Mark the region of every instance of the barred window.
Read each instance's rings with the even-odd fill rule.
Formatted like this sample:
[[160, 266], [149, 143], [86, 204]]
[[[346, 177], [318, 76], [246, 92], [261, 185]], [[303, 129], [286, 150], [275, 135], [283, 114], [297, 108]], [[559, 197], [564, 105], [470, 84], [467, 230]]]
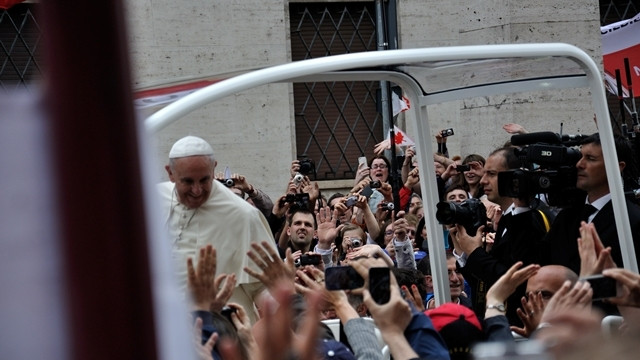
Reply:
[[37, 4], [30, 3], [16, 4], [7, 10], [0, 9], [0, 89], [7, 91], [23, 87], [31, 81], [39, 79], [42, 74], [39, 55], [39, 51], [42, 44], [41, 33], [34, 11]]
[[[376, 92], [380, 83], [375, 81], [367, 82], [350, 81], [352, 82], [332, 82], [298, 83], [294, 84], [296, 144], [298, 157], [306, 156], [315, 162], [316, 168], [317, 180], [345, 179], [353, 178], [357, 169], [359, 156], [373, 156], [373, 146], [382, 139], [383, 118], [376, 110]], [[376, 51], [375, 14], [374, 2], [343, 3], [290, 3], [290, 20], [292, 61], [355, 52]]]

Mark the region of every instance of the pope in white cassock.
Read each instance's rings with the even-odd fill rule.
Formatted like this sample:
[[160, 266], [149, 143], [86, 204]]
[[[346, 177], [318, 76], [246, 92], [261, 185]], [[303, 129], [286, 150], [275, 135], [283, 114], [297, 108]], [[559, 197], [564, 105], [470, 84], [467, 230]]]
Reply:
[[240, 198], [219, 182], [214, 180], [214, 174], [217, 163], [214, 158], [213, 149], [205, 140], [191, 135], [176, 141], [169, 154], [169, 163], [166, 167], [170, 181], [158, 185], [167, 226], [182, 289], [186, 290], [187, 273], [186, 264], [188, 256], [197, 261], [199, 248], [211, 244], [217, 249], [217, 272], [228, 274], [236, 273], [237, 285], [230, 301], [241, 304], [254, 320], [253, 303], [263, 288], [260, 282], [243, 271], [243, 267], [249, 267], [255, 271], [260, 271], [246, 254], [252, 242], [268, 241], [275, 244], [267, 222], [259, 210]]

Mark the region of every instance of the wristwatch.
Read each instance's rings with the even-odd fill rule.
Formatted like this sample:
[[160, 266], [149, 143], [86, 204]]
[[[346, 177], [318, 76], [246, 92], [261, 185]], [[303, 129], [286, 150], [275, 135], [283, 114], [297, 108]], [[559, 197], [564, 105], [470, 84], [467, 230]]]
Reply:
[[495, 309], [501, 312], [506, 312], [506, 309], [504, 304], [502, 303], [498, 303], [500, 304], [493, 304], [487, 305], [486, 309], [488, 310], [491, 309]]

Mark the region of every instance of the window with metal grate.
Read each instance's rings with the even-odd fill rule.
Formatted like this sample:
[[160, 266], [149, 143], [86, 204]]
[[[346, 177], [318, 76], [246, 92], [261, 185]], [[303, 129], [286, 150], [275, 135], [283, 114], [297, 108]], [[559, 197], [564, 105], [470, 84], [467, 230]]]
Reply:
[[34, 80], [40, 79], [43, 71], [40, 64], [39, 47], [41, 43], [41, 32], [34, 11], [38, 4], [29, 3], [16, 5], [7, 10], [0, 10], [0, 89], [11, 90], [22, 87]]
[[[380, 87], [378, 82], [321, 82], [316, 83], [294, 83], [296, 143], [298, 157], [306, 156], [315, 161], [317, 180], [348, 179], [354, 177], [358, 164], [357, 158], [364, 155], [370, 158], [373, 154], [373, 148], [376, 143], [382, 140], [383, 124], [382, 116], [376, 111], [376, 90]], [[346, 53], [376, 50], [375, 17], [374, 2], [347, 2], [343, 3], [289, 3], [292, 57], [293, 61]]]

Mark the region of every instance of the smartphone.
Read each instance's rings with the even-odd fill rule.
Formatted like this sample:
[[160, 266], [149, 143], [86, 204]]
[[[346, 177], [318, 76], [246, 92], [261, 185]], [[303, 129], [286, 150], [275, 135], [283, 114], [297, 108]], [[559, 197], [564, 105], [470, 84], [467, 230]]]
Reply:
[[368, 200], [370, 197], [373, 193], [373, 189], [370, 186], [366, 186], [361, 190], [360, 195], [367, 197]]
[[592, 299], [593, 301], [616, 297], [617, 291], [616, 284], [616, 280], [612, 278], [606, 277], [602, 275], [594, 275], [586, 277], [579, 279], [581, 280], [589, 282], [593, 291], [593, 295]]
[[384, 304], [390, 301], [390, 269], [387, 267], [380, 267], [378, 268], [369, 268], [369, 290], [374, 301], [379, 304]]
[[365, 156], [362, 156], [358, 158], [358, 161], [359, 165], [362, 165], [366, 166], [367, 164], [367, 160]]
[[360, 288], [364, 286], [364, 280], [356, 270], [349, 266], [337, 266], [325, 269], [325, 286], [327, 290], [347, 290]]

